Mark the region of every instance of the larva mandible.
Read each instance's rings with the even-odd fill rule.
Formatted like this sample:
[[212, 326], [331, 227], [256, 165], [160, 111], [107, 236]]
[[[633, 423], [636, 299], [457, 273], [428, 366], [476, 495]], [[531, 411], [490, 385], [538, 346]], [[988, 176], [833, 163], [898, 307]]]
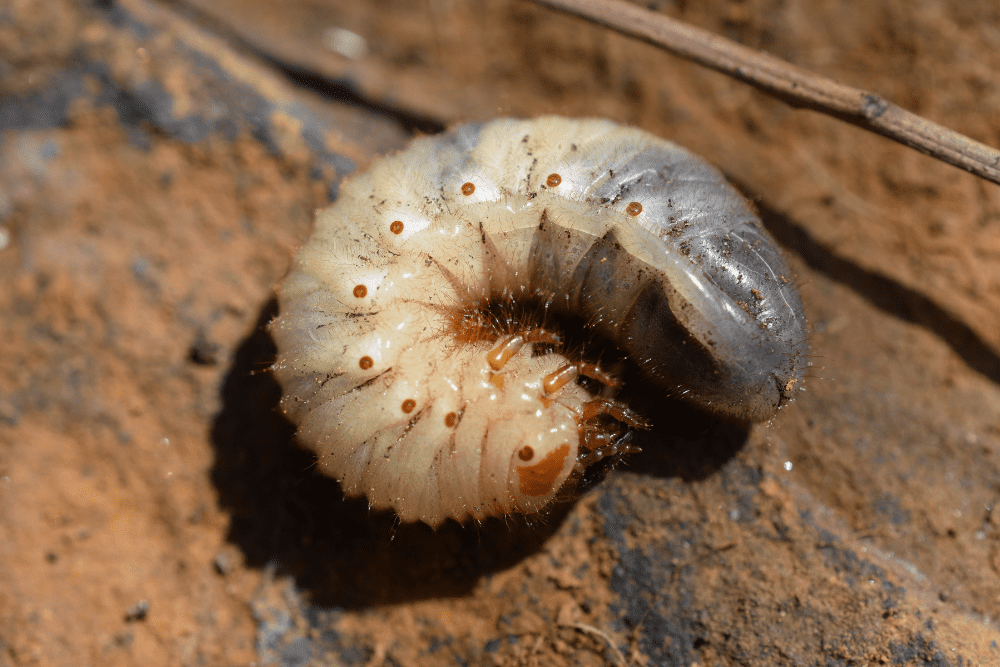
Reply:
[[417, 139], [401, 153], [377, 161], [368, 172], [345, 181], [339, 201], [319, 214], [311, 239], [299, 250], [279, 293], [280, 316], [271, 324], [279, 352], [273, 371], [285, 389], [282, 408], [298, 425], [298, 438], [317, 453], [321, 470], [340, 481], [346, 495], [366, 496], [372, 508], [393, 508], [403, 521], [440, 522], [538, 511], [579, 478], [585, 466], [628, 447], [626, 432], [641, 421], [612, 396], [619, 382], [614, 373], [562, 346], [558, 317], [570, 314], [618, 347], [659, 390], [725, 416], [754, 421], [768, 419], [801, 382], [807, 345], [803, 308], [787, 264], [747, 203], [713, 167], [681, 148], [645, 132], [603, 120], [545, 117], [532, 120], [503, 119], [460, 126], [442, 135]]

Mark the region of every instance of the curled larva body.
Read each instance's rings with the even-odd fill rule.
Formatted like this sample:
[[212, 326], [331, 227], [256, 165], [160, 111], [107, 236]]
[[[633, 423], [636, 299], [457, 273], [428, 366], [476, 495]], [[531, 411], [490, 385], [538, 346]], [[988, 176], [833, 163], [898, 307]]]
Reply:
[[744, 200], [713, 167], [679, 147], [641, 131], [604, 121], [546, 117], [528, 121], [507, 119], [462, 126], [440, 136], [419, 139], [400, 154], [377, 161], [368, 172], [345, 182], [338, 202], [319, 214], [315, 229], [279, 291], [280, 315], [271, 326], [280, 353], [273, 369], [284, 388], [283, 409], [298, 425], [298, 438], [317, 452], [321, 469], [340, 481], [347, 495], [365, 495], [373, 507], [394, 509], [402, 520], [444, 521], [539, 511], [578, 476], [583, 466], [617, 451], [625, 427], [640, 422], [612, 397], [618, 382], [613, 375], [564, 349], [556, 321], [563, 315], [573, 316], [621, 350], [660, 390], [731, 418], [761, 420], [770, 417], [801, 380], [808, 341], [801, 302], [779, 250]]

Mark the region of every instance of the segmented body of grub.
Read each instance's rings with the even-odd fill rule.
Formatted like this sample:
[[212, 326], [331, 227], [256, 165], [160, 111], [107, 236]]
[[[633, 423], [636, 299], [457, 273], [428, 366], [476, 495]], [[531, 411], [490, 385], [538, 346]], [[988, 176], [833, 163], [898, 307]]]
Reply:
[[712, 167], [685, 150], [644, 132], [605, 121], [545, 117], [465, 125], [439, 136], [423, 138], [344, 184], [339, 201], [319, 214], [316, 227], [279, 291], [280, 315], [271, 326], [280, 354], [273, 370], [286, 391], [281, 407], [298, 425], [298, 438], [317, 453], [321, 470], [338, 479], [347, 495], [365, 495], [373, 507], [394, 509], [402, 519], [429, 523], [538, 511], [578, 480], [587, 465], [629, 449], [628, 430], [645, 422], [614, 397], [621, 381], [615, 365], [587, 356], [596, 346], [566, 340], [561, 322], [572, 319], [637, 365], [652, 388], [732, 419], [767, 420], [801, 385], [808, 346], [803, 308], [786, 262], [743, 197]]

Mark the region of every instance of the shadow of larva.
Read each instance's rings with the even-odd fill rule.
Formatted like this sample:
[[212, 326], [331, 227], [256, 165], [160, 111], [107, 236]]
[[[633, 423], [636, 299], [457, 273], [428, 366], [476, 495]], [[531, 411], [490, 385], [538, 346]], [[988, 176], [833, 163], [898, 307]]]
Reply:
[[[296, 446], [294, 426], [277, 412], [283, 391], [268, 369], [278, 353], [265, 325], [277, 315], [277, 301], [264, 305], [251, 332], [235, 351], [221, 390], [222, 407], [213, 422], [212, 437], [215, 456], [211, 475], [220, 503], [230, 517], [227, 540], [238, 546], [249, 568], [274, 567], [275, 576], [292, 576], [314, 605], [354, 609], [418, 600], [458, 597], [470, 594], [483, 575], [503, 571], [544, 547], [550, 536], [561, 528], [573, 504], [553, 501], [540, 514], [506, 516], [467, 524], [448, 522], [434, 529], [422, 523], [401, 523], [391, 511], [372, 511], [364, 500], [345, 499], [339, 484], [329, 477], [315, 474], [316, 456]], [[632, 473], [693, 481], [718, 473], [747, 441], [746, 424], [720, 420], [678, 401], [649, 392], [636, 368], [625, 367], [623, 388], [618, 398], [655, 417], [649, 430], [636, 431], [636, 440], [644, 452], [629, 457], [626, 468]], [[610, 457], [588, 468], [575, 491], [582, 492], [598, 482]]]
[[[647, 423], [618, 398], [624, 364], [633, 364], [659, 395], [679, 398], [728, 418], [749, 421], [768, 419], [801, 385], [807, 342], [802, 304], [779, 250], [744, 200], [715, 169], [679, 147], [644, 132], [605, 121], [546, 117], [528, 121], [507, 119], [462, 126], [440, 136], [419, 139], [400, 154], [377, 161], [367, 173], [344, 182], [339, 202], [320, 213], [311, 239], [300, 250], [278, 296], [281, 313], [270, 328], [279, 349], [273, 372], [285, 390], [281, 408], [298, 426], [298, 439], [317, 453], [321, 471], [339, 480], [346, 496], [365, 496], [372, 508], [392, 508], [403, 521], [440, 522], [537, 512], [580, 482], [588, 466], [633, 450], [631, 430]], [[582, 344], [567, 337], [569, 327], [585, 331]]]
[[291, 576], [314, 606], [356, 609], [416, 600], [460, 597], [471, 593], [480, 577], [507, 569], [539, 550], [560, 525], [572, 505], [555, 503], [541, 516], [508, 516], [470, 525], [449, 522], [435, 529], [418, 522], [403, 524], [390, 512], [371, 511], [363, 500], [345, 499], [337, 481], [315, 473], [316, 456], [296, 446], [294, 426], [277, 412], [282, 390], [267, 368], [275, 361], [276, 349], [265, 325], [277, 315], [277, 303], [273, 299], [259, 312], [258, 324], [236, 350], [221, 390], [222, 408], [214, 420], [212, 431], [215, 459], [211, 474], [220, 502], [230, 517], [227, 539], [240, 548], [248, 568], [273, 567], [275, 576]]

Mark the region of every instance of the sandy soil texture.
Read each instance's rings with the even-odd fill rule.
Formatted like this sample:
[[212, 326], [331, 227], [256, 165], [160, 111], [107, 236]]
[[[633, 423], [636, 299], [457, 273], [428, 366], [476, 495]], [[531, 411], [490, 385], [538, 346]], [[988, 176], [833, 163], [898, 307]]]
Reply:
[[[188, 0], [184, 2], [12, 0], [0, 10], [0, 665], [701, 665], [1000, 665], [1000, 247], [1000, 188], [835, 120], [791, 108], [733, 81], [529, 2]], [[340, 180], [408, 140], [459, 121], [544, 113], [605, 116], [665, 136], [708, 158], [751, 196], [797, 272], [812, 329], [813, 364], [801, 398], [765, 425], [727, 424], [664, 400], [638, 454], [579, 499], [538, 518], [432, 529], [373, 513], [318, 473], [275, 408], [281, 391], [266, 370], [275, 351], [264, 326], [275, 314], [273, 291], [318, 209], [335, 197]], [[1000, 142], [1000, 9], [980, 2], [681, 0], [642, 3], [889, 99], [996, 147]]]

